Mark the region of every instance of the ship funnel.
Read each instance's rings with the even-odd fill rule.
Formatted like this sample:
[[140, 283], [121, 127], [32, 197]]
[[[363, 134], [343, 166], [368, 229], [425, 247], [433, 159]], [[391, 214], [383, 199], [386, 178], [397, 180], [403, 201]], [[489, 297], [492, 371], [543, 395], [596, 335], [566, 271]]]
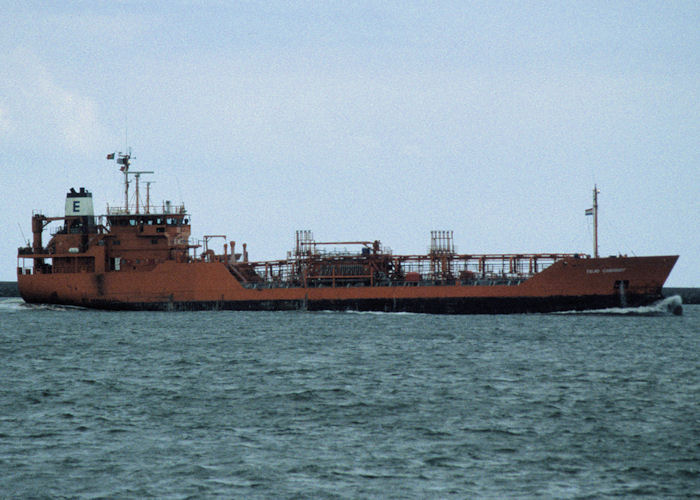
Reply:
[[81, 187], [79, 193], [73, 188], [66, 194], [65, 215], [67, 217], [80, 216], [94, 216], [94, 211], [93, 207], [92, 194], [83, 187]]
[[65, 217], [87, 217], [90, 225], [94, 225], [94, 212], [92, 194], [83, 187], [82, 186], [78, 192], [72, 187], [66, 196], [65, 209]]

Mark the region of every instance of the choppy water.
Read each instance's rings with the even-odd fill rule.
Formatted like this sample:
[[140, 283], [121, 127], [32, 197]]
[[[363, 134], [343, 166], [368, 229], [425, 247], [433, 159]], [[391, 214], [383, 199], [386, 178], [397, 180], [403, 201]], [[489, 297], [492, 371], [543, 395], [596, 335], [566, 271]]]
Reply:
[[660, 310], [610, 311], [603, 315], [441, 316], [411, 314], [267, 312], [122, 313], [26, 306], [17, 299], [2, 299], [0, 309], [0, 497], [67, 497], [412, 498], [529, 497], [584, 498], [613, 497], [686, 497], [700, 494], [700, 306], [686, 306], [682, 317], [663, 314]]

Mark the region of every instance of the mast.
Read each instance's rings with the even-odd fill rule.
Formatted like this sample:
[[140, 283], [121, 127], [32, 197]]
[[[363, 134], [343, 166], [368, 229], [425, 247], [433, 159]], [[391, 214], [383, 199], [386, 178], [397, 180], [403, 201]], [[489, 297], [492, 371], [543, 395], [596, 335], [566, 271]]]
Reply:
[[120, 152], [117, 159], [117, 163], [123, 166], [119, 168], [124, 174], [124, 182], [125, 202], [124, 207], [125, 209], [125, 213], [129, 213], [128, 197], [129, 185], [128, 177], [130, 161], [130, 154], [123, 154]]
[[107, 160], [112, 160], [116, 158], [117, 164], [121, 165], [120, 169], [124, 175], [124, 200], [125, 198], [124, 209], [126, 214], [130, 214], [129, 207], [129, 182], [128, 175], [135, 175], [136, 179], [136, 200], [135, 213], [139, 214], [139, 180], [141, 174], [151, 174], [155, 172], [151, 171], [129, 171], [131, 152], [128, 153], [111, 153], [107, 155]]
[[594, 185], [593, 196], [593, 237], [594, 257], [597, 258], [599, 257], [598, 248], [598, 205], [597, 196], [599, 192], [596, 185]]
[[139, 214], [140, 210], [139, 209], [139, 201], [140, 203], [139, 194], [139, 185], [140, 173], [136, 173], [135, 176], [135, 182], [136, 180], [135, 189], [135, 214]]
[[135, 203], [135, 214], [139, 214], [140, 211], [139, 206], [140, 201], [139, 196], [139, 182], [141, 174], [153, 174], [153, 171], [133, 171], [129, 173], [135, 176], [136, 183], [135, 194], [136, 198]]
[[152, 181], [147, 181], [146, 184], [146, 203], [145, 210], [146, 214], [150, 214], [150, 185], [154, 182]]

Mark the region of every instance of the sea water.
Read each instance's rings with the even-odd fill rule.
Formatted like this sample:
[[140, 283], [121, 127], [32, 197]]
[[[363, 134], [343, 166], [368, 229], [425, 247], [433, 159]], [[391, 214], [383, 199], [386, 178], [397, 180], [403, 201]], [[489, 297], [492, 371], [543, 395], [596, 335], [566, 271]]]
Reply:
[[641, 497], [676, 498], [700, 495], [700, 306], [684, 306], [684, 316], [669, 315], [666, 307], [607, 311], [603, 314], [559, 314], [450, 316], [379, 313], [299, 312], [108, 312], [59, 307], [26, 306], [20, 299], [1, 299], [0, 306], [0, 497], [317, 498], [398, 498], [547, 497], [558, 498]]

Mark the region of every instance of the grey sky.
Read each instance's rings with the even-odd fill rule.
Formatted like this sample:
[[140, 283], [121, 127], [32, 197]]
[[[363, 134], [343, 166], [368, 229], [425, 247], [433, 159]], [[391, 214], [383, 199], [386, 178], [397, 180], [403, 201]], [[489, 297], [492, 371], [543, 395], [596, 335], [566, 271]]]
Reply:
[[105, 154], [131, 146], [139, 169], [155, 170], [153, 197], [185, 202], [193, 216], [193, 235], [226, 234], [230, 239], [248, 243], [252, 260], [283, 258], [292, 246], [295, 229], [312, 229], [319, 240], [378, 239], [398, 253], [424, 252], [432, 229], [452, 229], [460, 252], [591, 252], [591, 226], [583, 211], [590, 206], [593, 183], [600, 187], [600, 254], [681, 254], [668, 285], [700, 287], [700, 28], [699, 2], [443, 2], [90, 2], [6, 2], [1, 10], [0, 169], [4, 196], [0, 203], [0, 280], [14, 280], [16, 249], [29, 235], [32, 210], [60, 216], [66, 190], [83, 185], [93, 192], [96, 210], [121, 202], [121, 175]]

